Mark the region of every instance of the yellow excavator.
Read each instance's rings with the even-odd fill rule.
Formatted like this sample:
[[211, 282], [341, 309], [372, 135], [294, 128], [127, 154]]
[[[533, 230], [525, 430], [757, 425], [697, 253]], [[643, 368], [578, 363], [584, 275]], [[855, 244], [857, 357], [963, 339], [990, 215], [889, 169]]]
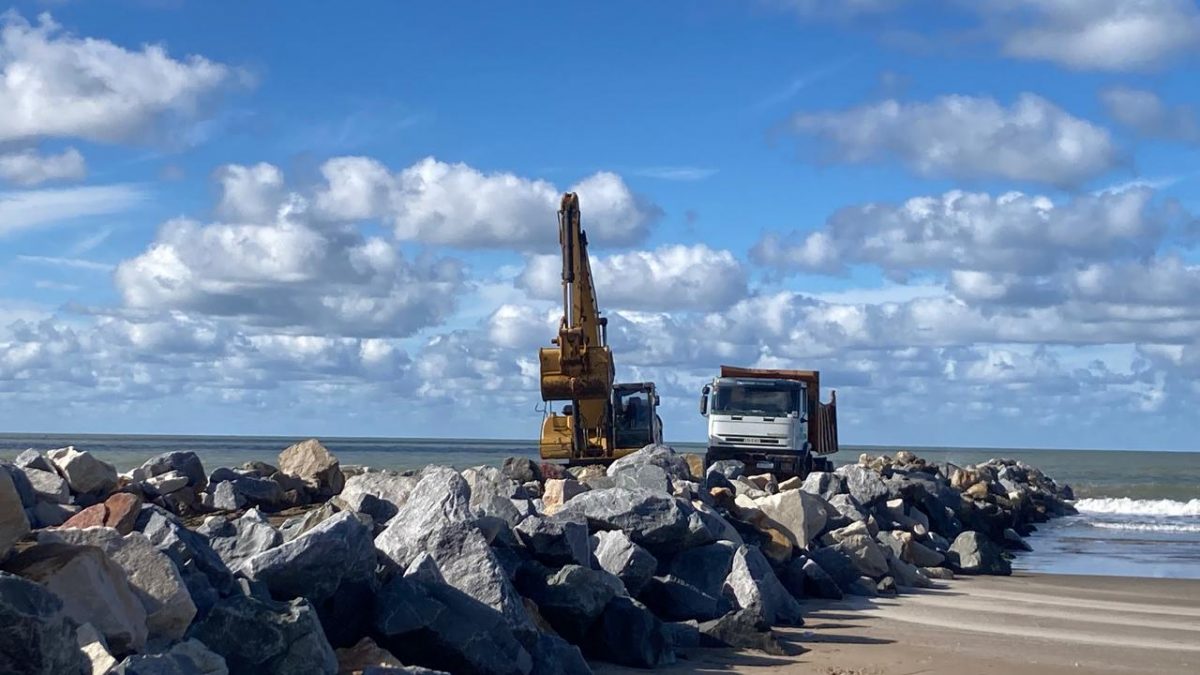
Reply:
[[[607, 343], [607, 318], [600, 315], [587, 249], [587, 236], [582, 228], [578, 196], [567, 192], [562, 198], [558, 218], [562, 262], [563, 313], [557, 336], [550, 341], [554, 346], [539, 349], [541, 395], [547, 405], [540, 441], [540, 455], [545, 460], [568, 460], [569, 464], [605, 463], [662, 440], [662, 424], [657, 412], [659, 398], [652, 382], [616, 384], [612, 353]], [[564, 402], [560, 413], [552, 411], [553, 402]]]

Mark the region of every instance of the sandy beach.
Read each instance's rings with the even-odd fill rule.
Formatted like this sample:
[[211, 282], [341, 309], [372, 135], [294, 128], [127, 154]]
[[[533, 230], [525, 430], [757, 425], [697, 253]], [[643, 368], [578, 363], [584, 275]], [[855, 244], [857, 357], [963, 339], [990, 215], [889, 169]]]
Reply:
[[[1004, 673], [1200, 673], [1200, 580], [1186, 580], [1031, 574], [1018, 574], [1008, 578], [966, 577], [942, 583], [935, 589], [906, 594], [898, 598], [854, 599], [806, 603], [806, 627], [778, 631], [786, 648], [804, 652], [784, 658], [730, 650], [692, 650], [675, 666], [661, 671], [672, 673], [817, 673], [823, 675], [867, 675]], [[596, 673], [622, 673], [638, 671], [596, 664]]]

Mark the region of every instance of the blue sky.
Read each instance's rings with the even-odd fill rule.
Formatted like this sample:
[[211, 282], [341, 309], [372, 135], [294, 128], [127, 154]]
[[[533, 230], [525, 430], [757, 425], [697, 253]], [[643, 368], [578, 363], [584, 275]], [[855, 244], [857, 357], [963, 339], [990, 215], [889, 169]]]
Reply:
[[333, 13], [325, 3], [229, 3], [146, 0], [86, 2], [16, 2], [0, 24], [0, 428], [9, 431], [534, 437], [539, 426], [536, 351], [555, 331], [555, 201], [564, 189], [579, 191], [605, 310], [612, 318], [619, 378], [658, 381], [669, 440], [701, 440], [705, 429], [695, 405], [699, 388], [721, 363], [818, 368], [838, 394], [845, 442], [933, 445], [1195, 449], [1200, 366], [1200, 269], [1197, 265], [1200, 10], [1194, 0], [932, 0], [719, 0], [588, 3], [373, 3]]

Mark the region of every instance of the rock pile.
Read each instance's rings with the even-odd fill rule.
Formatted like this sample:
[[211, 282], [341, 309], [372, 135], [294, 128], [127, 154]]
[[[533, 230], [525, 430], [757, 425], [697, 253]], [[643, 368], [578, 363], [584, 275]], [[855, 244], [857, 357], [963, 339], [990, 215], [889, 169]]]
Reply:
[[734, 646], [783, 653], [770, 627], [802, 624], [803, 599], [891, 593], [962, 573], [1007, 574], [1009, 551], [1021, 549], [1036, 523], [1070, 511], [1069, 492], [1030, 466], [1002, 459], [971, 467], [931, 464], [904, 452], [782, 482], [765, 475], [745, 475], [743, 465], [721, 461], [709, 468], [664, 446], [649, 446], [606, 467], [559, 467], [511, 457], [501, 466], [458, 470], [437, 466], [409, 473], [342, 470], [336, 458], [315, 439], [284, 449], [276, 467], [256, 462], [207, 474], [195, 453], [167, 452], [122, 476], [95, 456], [75, 449], [24, 453], [0, 472], [0, 621], [0, 671], [112, 673], [588, 673], [587, 658], [648, 669], [673, 662], [678, 648]]

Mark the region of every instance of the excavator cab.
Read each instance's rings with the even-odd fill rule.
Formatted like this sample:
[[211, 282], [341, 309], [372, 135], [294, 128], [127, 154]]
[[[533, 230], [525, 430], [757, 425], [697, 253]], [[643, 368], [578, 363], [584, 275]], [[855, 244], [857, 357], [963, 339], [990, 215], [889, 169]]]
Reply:
[[661, 443], [662, 428], [661, 419], [657, 413], [658, 397], [653, 383], [631, 383], [629, 384], [614, 384], [612, 404], [615, 454], [620, 454], [639, 449], [649, 444]]

